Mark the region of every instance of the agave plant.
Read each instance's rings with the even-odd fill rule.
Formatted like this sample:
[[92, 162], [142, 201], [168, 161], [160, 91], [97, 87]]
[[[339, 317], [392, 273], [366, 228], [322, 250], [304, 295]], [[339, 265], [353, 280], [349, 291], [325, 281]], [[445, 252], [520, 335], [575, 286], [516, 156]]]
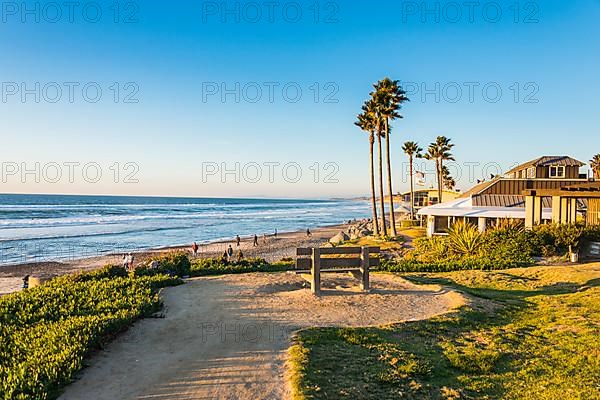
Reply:
[[458, 221], [448, 230], [448, 244], [451, 251], [456, 254], [462, 256], [471, 256], [477, 254], [480, 248], [482, 241], [482, 235], [479, 231], [477, 226], [463, 221]]

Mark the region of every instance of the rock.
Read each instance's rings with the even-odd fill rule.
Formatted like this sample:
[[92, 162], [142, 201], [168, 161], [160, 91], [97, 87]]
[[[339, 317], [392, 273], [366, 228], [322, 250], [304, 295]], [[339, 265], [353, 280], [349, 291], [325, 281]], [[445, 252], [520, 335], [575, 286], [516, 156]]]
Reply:
[[330, 239], [329, 242], [333, 244], [339, 244], [344, 242], [350, 240], [350, 238], [344, 231], [340, 231], [340, 233], [339, 233]]

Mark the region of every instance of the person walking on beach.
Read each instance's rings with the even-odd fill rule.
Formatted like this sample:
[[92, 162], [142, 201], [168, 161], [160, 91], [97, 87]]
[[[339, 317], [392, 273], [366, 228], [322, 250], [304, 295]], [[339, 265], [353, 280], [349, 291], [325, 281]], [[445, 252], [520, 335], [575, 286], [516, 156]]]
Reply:
[[277, 236], [278, 232], [276, 228], [274, 231], [274, 237], [277, 238]]
[[134, 266], [134, 254], [133, 256], [130, 252], [127, 258], [127, 262], [129, 270], [132, 271], [135, 269]]
[[243, 252], [242, 254], [242, 250], [239, 250], [237, 256], [237, 262], [239, 262], [243, 261], [244, 257]]
[[312, 232], [311, 234], [310, 228], [309, 230], [307, 227], [306, 234], [309, 239], [312, 235]]
[[232, 247], [230, 244], [227, 250], [227, 256], [229, 261], [231, 261], [233, 260], [233, 256], [234, 252]]
[[123, 254], [122, 263], [122, 265], [124, 269], [128, 270], [128, 256], [125, 254]]
[[199, 247], [195, 241], [192, 246], [192, 249], [194, 257], [198, 256], [197, 255], [197, 254]]
[[258, 242], [258, 236], [255, 234], [254, 236], [253, 247], [257, 247], [259, 245]]
[[239, 235], [236, 235], [236, 241], [237, 247], [241, 247], [240, 246], [241, 239]]

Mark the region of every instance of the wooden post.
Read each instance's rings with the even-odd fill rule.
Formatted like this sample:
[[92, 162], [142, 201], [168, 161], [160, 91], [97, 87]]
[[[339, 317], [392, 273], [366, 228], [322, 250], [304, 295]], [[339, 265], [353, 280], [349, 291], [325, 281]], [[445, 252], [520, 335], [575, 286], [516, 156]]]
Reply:
[[534, 197], [529, 195], [525, 197], [525, 225], [526, 229], [531, 229], [535, 226], [534, 219], [534, 212], [535, 214], [534, 205]]
[[369, 276], [369, 268], [370, 258], [369, 251], [370, 251], [369, 247], [364, 247], [363, 245], [361, 253], [361, 264], [360, 269], [362, 277], [360, 285], [361, 290], [368, 291], [370, 290], [369, 285], [370, 287]]
[[320, 248], [312, 248], [312, 255], [311, 278], [312, 276], [311, 285], [311, 289], [312, 293], [316, 295], [320, 295]]
[[552, 199], [552, 219], [553, 223], [557, 223], [558, 224], [562, 222], [562, 198], [559, 196], [553, 196]]

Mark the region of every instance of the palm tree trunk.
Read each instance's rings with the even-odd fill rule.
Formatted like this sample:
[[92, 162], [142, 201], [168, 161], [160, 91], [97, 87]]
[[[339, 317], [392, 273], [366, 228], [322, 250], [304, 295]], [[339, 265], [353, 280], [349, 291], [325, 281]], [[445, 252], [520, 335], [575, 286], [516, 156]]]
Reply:
[[441, 178], [441, 174], [440, 161], [438, 157], [436, 160], [436, 172], [437, 176], [438, 192], [438, 204], [441, 203], [441, 184], [440, 186]]
[[390, 209], [390, 215], [391, 233], [393, 237], [397, 236], [396, 226], [395, 221], [394, 206], [394, 202], [392, 184], [392, 175], [390, 155], [390, 147], [389, 126], [389, 122], [387, 118], [385, 120], [386, 148], [386, 153], [387, 173], [389, 197]]
[[409, 157], [410, 183], [410, 200], [411, 204], [410, 205], [410, 209], [411, 221], [414, 221], [415, 217], [414, 210], [414, 182], [413, 175], [414, 177], [413, 170], [413, 157], [411, 154]]
[[378, 150], [379, 172], [379, 184], [381, 215], [383, 220], [382, 223], [382, 232], [383, 236], [387, 236], [387, 228], [385, 218], [384, 190], [383, 189], [383, 168], [382, 151], [381, 136], [380, 132], [377, 133], [378, 143]]
[[438, 203], [442, 203], [443, 187], [443, 159], [440, 158], [439, 163], [438, 183]]
[[371, 132], [370, 139], [370, 172], [371, 194], [372, 205], [373, 223], [374, 236], [379, 236], [379, 223], [377, 213], [376, 199], [375, 188], [375, 182], [374, 159], [374, 132]]

